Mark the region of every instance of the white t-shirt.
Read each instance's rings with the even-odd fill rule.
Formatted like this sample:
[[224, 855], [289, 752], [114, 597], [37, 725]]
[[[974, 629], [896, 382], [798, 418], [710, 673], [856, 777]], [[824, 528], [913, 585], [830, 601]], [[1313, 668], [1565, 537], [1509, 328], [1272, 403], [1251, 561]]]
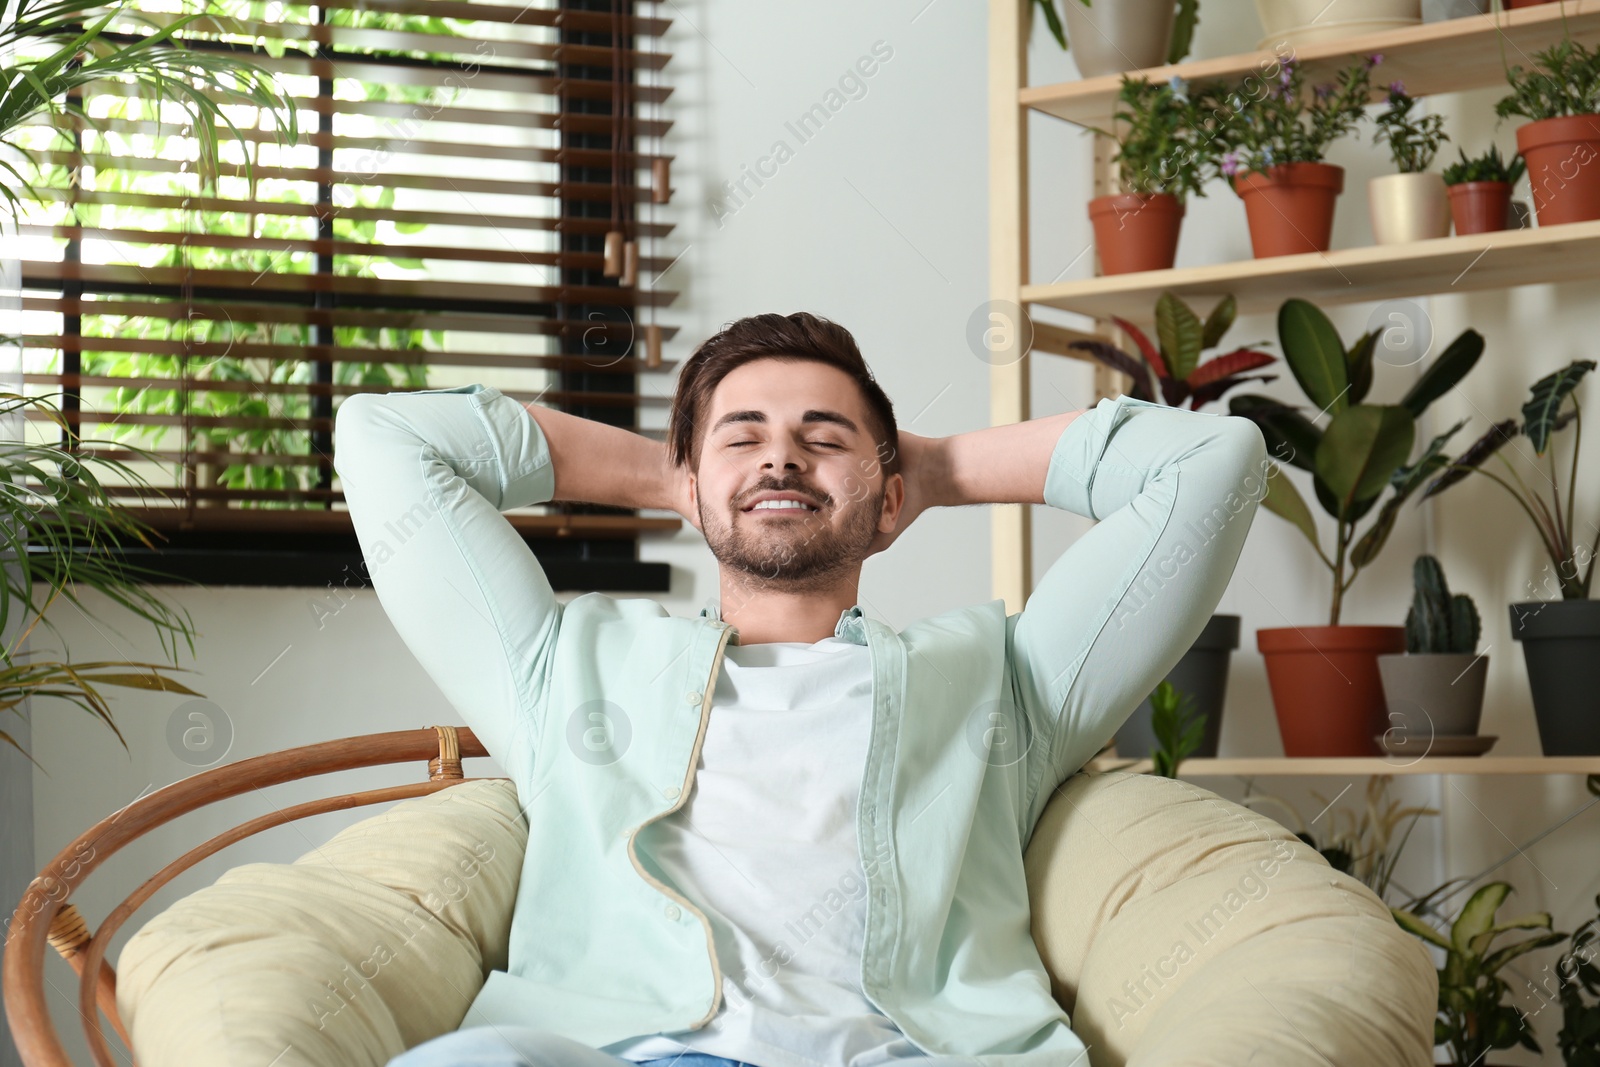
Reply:
[[674, 1056], [688, 1049], [767, 1067], [865, 1067], [924, 1055], [862, 994], [860, 978], [867, 889], [856, 833], [856, 812], [872, 717], [872, 677], [868, 647], [832, 637], [814, 643], [786, 642], [726, 646], [691, 792], [684, 806], [638, 832], [637, 849], [653, 858], [670, 883], [709, 917], [723, 980], [723, 1004], [705, 1028], [621, 1040], [601, 1050], [632, 1061]]

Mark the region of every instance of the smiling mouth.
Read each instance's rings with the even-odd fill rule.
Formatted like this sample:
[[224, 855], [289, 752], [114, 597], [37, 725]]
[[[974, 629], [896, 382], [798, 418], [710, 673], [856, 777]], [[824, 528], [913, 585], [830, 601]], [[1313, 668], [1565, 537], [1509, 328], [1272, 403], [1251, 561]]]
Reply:
[[762, 502], [749, 508], [741, 509], [746, 514], [771, 514], [795, 516], [814, 514], [822, 510], [816, 506], [792, 501], [783, 501], [776, 503]]

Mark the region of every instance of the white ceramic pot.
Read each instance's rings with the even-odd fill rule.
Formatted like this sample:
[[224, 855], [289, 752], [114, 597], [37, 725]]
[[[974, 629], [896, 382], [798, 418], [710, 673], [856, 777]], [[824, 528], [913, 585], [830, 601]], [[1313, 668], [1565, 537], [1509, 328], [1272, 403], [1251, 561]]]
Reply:
[[1173, 0], [1092, 0], [1088, 8], [1079, 0], [1051, 0], [1059, 3], [1064, 11], [1069, 51], [1084, 78], [1108, 75], [1165, 64], [1176, 10]]
[[1392, 174], [1371, 179], [1369, 183], [1369, 209], [1371, 225], [1375, 241], [1380, 244], [1404, 243], [1445, 237], [1450, 234], [1451, 220], [1448, 192], [1441, 175], [1433, 172]]
[[1306, 44], [1421, 24], [1421, 0], [1254, 0], [1265, 34], [1258, 43], [1257, 48], [1271, 51], [1302, 46]]

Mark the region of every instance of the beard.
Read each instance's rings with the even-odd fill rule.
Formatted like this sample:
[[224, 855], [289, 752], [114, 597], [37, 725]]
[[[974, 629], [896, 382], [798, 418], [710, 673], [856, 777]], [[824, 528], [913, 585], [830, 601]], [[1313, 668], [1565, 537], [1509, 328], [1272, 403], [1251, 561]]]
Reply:
[[[733, 508], [713, 514], [702, 502], [700, 509], [701, 529], [718, 563], [765, 585], [793, 593], [829, 587], [839, 575], [862, 563], [874, 538], [885, 495], [882, 489], [870, 499], [852, 500], [839, 509], [840, 523], [836, 526], [825, 519], [822, 511], [770, 517]], [[832, 502], [824, 498], [824, 507]]]

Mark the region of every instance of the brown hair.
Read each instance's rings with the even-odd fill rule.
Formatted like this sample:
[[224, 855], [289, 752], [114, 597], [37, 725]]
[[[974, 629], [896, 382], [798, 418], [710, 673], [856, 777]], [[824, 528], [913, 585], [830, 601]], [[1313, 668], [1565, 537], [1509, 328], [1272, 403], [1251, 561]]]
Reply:
[[669, 418], [667, 437], [670, 462], [698, 470], [702, 435], [699, 430], [706, 420], [714, 390], [724, 377], [741, 365], [757, 359], [810, 360], [840, 368], [858, 384], [868, 407], [877, 461], [885, 479], [901, 470], [898, 432], [891, 402], [873, 376], [848, 329], [805, 311], [786, 316], [769, 312], [728, 323], [698, 347], [680, 373]]

